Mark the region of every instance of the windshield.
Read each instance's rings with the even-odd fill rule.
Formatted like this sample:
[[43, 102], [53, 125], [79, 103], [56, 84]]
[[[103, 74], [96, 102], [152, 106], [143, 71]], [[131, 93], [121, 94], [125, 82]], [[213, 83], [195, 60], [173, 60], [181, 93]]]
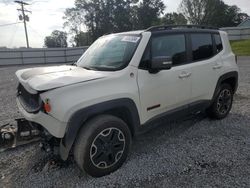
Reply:
[[100, 38], [93, 43], [86, 51], [78, 61], [77, 66], [92, 70], [110, 71], [115, 70], [119, 70], [127, 66], [133, 55], [136, 49], [140, 39], [140, 35], [108, 35], [110, 36], [105, 36]]

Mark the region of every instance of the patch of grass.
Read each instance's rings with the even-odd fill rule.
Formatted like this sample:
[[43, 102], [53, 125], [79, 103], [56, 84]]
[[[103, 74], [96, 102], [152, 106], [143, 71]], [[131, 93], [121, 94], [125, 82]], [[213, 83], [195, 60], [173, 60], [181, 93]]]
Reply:
[[241, 40], [239, 41], [232, 41], [230, 42], [231, 44], [232, 49], [234, 53], [238, 56], [250, 56], [250, 40]]

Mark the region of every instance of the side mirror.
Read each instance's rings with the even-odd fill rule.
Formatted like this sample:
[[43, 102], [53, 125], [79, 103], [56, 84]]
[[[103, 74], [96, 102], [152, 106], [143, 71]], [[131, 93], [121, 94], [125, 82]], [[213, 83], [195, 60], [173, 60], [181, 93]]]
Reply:
[[151, 67], [152, 73], [155, 72], [157, 72], [161, 70], [167, 70], [171, 69], [172, 65], [172, 58], [168, 56], [160, 56], [158, 57], [154, 57], [151, 61]]

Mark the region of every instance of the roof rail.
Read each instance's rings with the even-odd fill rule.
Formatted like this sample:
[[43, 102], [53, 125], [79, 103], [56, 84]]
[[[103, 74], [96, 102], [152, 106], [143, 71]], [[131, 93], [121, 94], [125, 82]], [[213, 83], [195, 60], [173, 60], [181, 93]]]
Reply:
[[144, 31], [154, 31], [169, 30], [174, 29], [185, 28], [189, 28], [187, 29], [191, 28], [206, 29], [210, 29], [219, 30], [219, 28], [210, 26], [198, 25], [161, 25], [157, 26], [154, 26], [150, 27]]

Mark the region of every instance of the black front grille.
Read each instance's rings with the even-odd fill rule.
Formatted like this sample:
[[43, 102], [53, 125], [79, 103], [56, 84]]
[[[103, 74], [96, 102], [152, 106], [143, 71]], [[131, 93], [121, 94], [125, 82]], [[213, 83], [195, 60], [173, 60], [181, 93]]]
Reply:
[[39, 96], [39, 94], [32, 94], [27, 91], [21, 84], [19, 84], [17, 90], [17, 96], [21, 104], [26, 111], [30, 113], [35, 113], [39, 111], [42, 105], [42, 102]]

